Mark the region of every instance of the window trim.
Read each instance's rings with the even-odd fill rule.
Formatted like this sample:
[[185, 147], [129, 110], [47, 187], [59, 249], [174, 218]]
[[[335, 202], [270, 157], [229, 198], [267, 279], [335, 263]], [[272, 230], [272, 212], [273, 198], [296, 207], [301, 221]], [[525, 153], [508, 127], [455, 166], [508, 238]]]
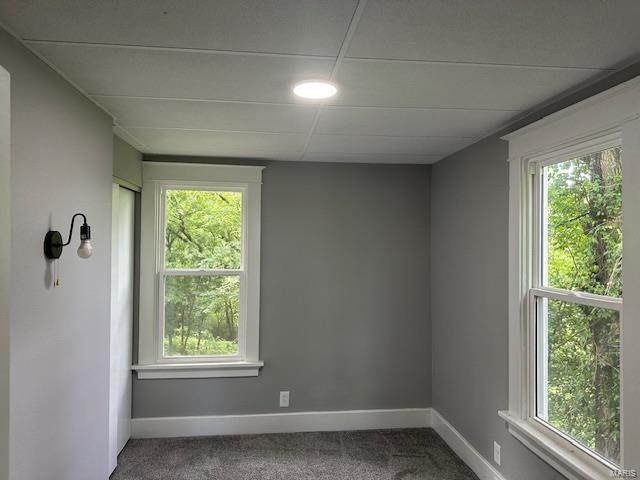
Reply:
[[[159, 162], [143, 162], [143, 173], [141, 243], [141, 271], [138, 363], [132, 367], [138, 374], [138, 379], [177, 378], [201, 378], [257, 376], [263, 364], [259, 357], [260, 238], [261, 184], [263, 167]], [[239, 351], [237, 356], [184, 356], [168, 357], [164, 355], [163, 339], [164, 331], [164, 296], [161, 292], [166, 275], [238, 275], [240, 279], [240, 296]], [[164, 238], [166, 226], [164, 205], [165, 191], [172, 189], [193, 189], [217, 191], [242, 191], [242, 252], [240, 268], [236, 270], [214, 269], [201, 270], [193, 269], [170, 269], [169, 273], [164, 267]], [[145, 244], [153, 247], [145, 249]]]
[[[623, 145], [623, 207], [625, 246], [623, 277], [626, 292], [631, 292], [620, 305], [623, 312], [621, 316], [621, 400], [623, 408], [621, 421], [622, 451], [622, 468], [640, 469], [640, 448], [632, 446], [640, 444], [640, 386], [640, 366], [640, 346], [632, 344], [632, 338], [640, 338], [640, 322], [633, 322], [640, 310], [640, 220], [631, 214], [633, 205], [640, 204], [640, 109], [640, 79], [636, 78], [552, 115], [501, 138], [509, 141], [509, 408], [498, 413], [507, 423], [509, 431], [542, 459], [571, 479], [611, 479], [611, 471], [617, 467], [535, 418], [535, 365], [532, 361], [536, 355], [531, 293], [559, 296], [567, 292], [534, 284], [537, 265], [535, 241], [539, 241], [539, 227], [534, 223], [535, 187], [532, 176], [535, 167], [555, 163], [614, 145]], [[616, 300], [580, 292], [570, 300], [594, 303], [605, 300], [608, 309], [617, 304]]]

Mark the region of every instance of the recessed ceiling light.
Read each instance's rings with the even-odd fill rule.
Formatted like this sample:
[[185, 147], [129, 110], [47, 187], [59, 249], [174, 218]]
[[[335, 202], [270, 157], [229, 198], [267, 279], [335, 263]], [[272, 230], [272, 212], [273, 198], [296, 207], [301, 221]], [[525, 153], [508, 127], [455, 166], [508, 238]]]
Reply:
[[315, 100], [329, 98], [333, 96], [337, 93], [337, 87], [333, 84], [327, 81], [319, 80], [312, 80], [301, 82], [295, 85], [293, 89], [293, 93], [298, 96], [303, 98]]

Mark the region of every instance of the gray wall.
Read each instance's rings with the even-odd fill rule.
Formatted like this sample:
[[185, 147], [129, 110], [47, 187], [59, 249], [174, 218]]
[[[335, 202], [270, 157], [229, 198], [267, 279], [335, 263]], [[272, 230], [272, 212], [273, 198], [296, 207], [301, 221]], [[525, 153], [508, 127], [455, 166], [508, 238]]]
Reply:
[[[7, 480], [9, 472], [9, 435], [10, 375], [10, 308], [9, 304], [10, 294], [10, 240], [5, 233], [5, 239], [0, 244], [0, 480]], [[11, 227], [10, 204], [10, 111], [9, 76], [8, 72], [0, 67], [0, 232], [10, 232]]]
[[[505, 131], [483, 140], [435, 164], [432, 169], [431, 278], [433, 354], [433, 406], [487, 459], [493, 460], [493, 440], [502, 445], [502, 471], [507, 479], [528, 480], [552, 480], [564, 478], [513, 438], [497, 415], [497, 411], [508, 407], [508, 152], [508, 144], [498, 138]], [[594, 84], [549, 103], [512, 126], [509, 130], [514, 130], [543, 117], [630, 79], [640, 74], [640, 64], [635, 64]]]
[[113, 175], [117, 181], [126, 187], [135, 187], [136, 190], [142, 188], [142, 154], [115, 134], [113, 140]]
[[[260, 413], [271, 412], [427, 407], [431, 404], [431, 363], [428, 285], [429, 203], [430, 168], [426, 166], [396, 166], [273, 162], [264, 170], [262, 206], [261, 357], [266, 363], [258, 378], [149, 380], [134, 380], [133, 399], [133, 417]], [[278, 408], [279, 390], [291, 391], [291, 408]]]
[[530, 480], [551, 480], [563, 478], [526, 449], [508, 433], [496, 411], [508, 408], [508, 291], [507, 286], [508, 264], [508, 186], [507, 143], [496, 137], [491, 137], [433, 166], [432, 195], [431, 279], [433, 346], [433, 406], [487, 459], [493, 459], [493, 440], [502, 445], [502, 471], [507, 479]]
[[[0, 29], [0, 64], [11, 73], [11, 201], [12, 205], [11, 302], [11, 478], [18, 480], [102, 480], [107, 478], [109, 339], [110, 238], [111, 234], [112, 123], [110, 118], [7, 33]], [[75, 231], [73, 244], [64, 251], [61, 260], [61, 288], [52, 288], [51, 264], [43, 257], [42, 244], [44, 235], [49, 228], [61, 230], [66, 237], [72, 213], [85, 212], [92, 227], [94, 254], [90, 260], [82, 260], [74, 253], [80, 234]]]

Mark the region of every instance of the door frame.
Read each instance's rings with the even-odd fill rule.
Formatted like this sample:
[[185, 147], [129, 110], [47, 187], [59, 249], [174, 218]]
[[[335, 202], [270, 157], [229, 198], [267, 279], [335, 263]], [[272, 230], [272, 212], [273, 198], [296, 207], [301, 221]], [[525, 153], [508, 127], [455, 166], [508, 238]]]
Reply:
[[[114, 365], [112, 365], [116, 353], [113, 342], [114, 336], [118, 334], [116, 315], [119, 313], [117, 293], [120, 289], [118, 284], [120, 265], [120, 259], [118, 247], [121, 243], [119, 236], [121, 219], [120, 214], [120, 205], [121, 189], [128, 191], [132, 194], [131, 229], [132, 238], [131, 251], [131, 306], [128, 343], [129, 353], [128, 363], [126, 367], [129, 379], [129, 401], [131, 401], [131, 377], [132, 373], [130, 367], [133, 362], [133, 331], [136, 314], [137, 263], [138, 215], [138, 193], [127, 185], [126, 186], [114, 178], [112, 185], [112, 245], [111, 276], [110, 372], [109, 377], [110, 384], [108, 461], [110, 473], [117, 467], [117, 457], [124, 445], [121, 441], [121, 413], [119, 399], [122, 392], [114, 383]], [[130, 436], [130, 429], [126, 432], [127, 440]], [[130, 409], [128, 417], [130, 421]]]
[[9, 476], [10, 446], [10, 324], [10, 289], [11, 253], [11, 190], [10, 107], [10, 74], [0, 65], [0, 230], [4, 236], [3, 240], [0, 244], [0, 480], [8, 480]]

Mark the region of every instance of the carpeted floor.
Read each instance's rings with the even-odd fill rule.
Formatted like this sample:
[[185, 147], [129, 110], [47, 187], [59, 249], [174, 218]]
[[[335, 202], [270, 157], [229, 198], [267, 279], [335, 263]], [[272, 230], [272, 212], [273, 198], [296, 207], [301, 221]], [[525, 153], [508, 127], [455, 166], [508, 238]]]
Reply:
[[348, 432], [326, 432], [141, 440], [131, 440], [119, 456], [118, 465], [110, 480], [269, 480], [283, 479], [300, 480], [375, 480], [379, 479], [400, 480], [477, 480], [477, 478], [432, 429], [403, 429]]

